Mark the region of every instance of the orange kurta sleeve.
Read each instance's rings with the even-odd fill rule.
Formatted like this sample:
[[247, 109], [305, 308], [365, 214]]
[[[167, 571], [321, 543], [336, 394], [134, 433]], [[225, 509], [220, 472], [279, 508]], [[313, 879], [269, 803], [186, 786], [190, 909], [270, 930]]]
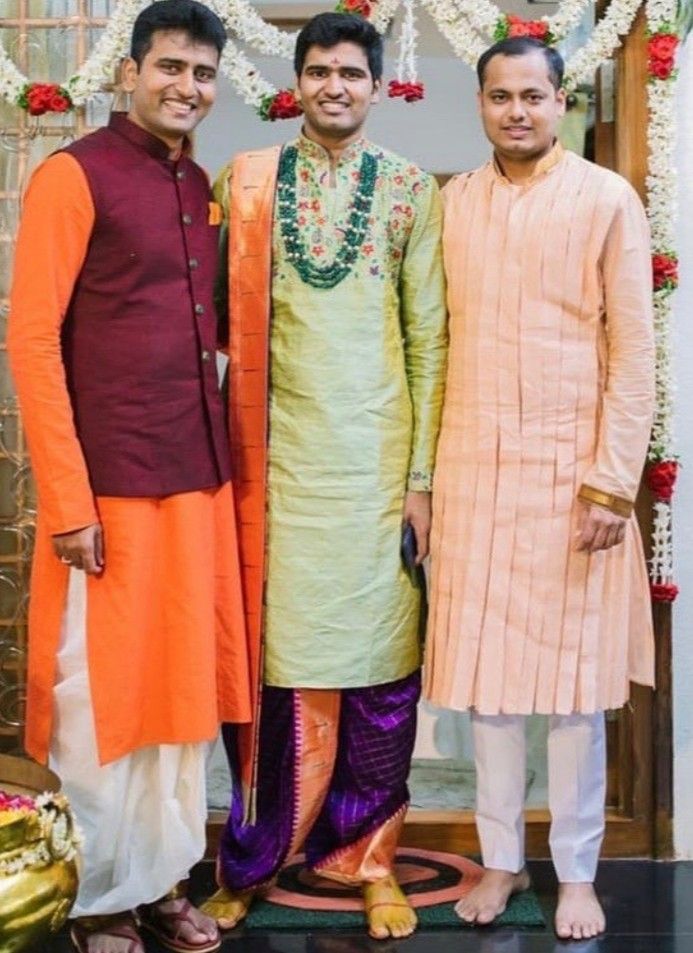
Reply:
[[16, 249], [7, 344], [11, 367], [23, 417], [44, 524], [52, 535], [74, 531], [97, 521], [98, 517], [83, 452], [77, 436], [61, 352], [61, 330], [77, 278], [84, 261], [95, 217], [90, 190], [82, 169], [72, 156], [62, 153], [49, 157], [34, 173], [26, 193]]

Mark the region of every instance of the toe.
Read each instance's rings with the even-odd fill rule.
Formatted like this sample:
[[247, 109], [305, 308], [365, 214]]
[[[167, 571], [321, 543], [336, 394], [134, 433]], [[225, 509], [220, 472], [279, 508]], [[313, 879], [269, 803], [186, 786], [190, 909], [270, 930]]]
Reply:
[[476, 906], [467, 899], [465, 898], [458, 902], [455, 907], [455, 912], [459, 917], [467, 922], [473, 923], [475, 920], [478, 912]]
[[480, 925], [487, 925], [493, 922], [499, 914], [503, 912], [502, 910], [497, 910], [486, 906], [479, 911], [476, 918], [476, 922]]

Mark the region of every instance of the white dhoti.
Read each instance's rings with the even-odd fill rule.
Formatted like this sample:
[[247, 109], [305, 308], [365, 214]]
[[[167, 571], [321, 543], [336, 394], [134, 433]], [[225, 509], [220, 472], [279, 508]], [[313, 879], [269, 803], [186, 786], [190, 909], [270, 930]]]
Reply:
[[121, 912], [155, 900], [169, 891], [204, 855], [206, 810], [205, 763], [207, 744], [163, 745], [144, 748], [102, 767], [98, 762], [86, 657], [86, 580], [83, 572], [72, 569], [62, 627], [55, 690], [55, 718], [49, 765], [60, 777], [84, 837], [79, 892], [72, 916], [89, 916]]
[[[605, 727], [603, 711], [593, 714], [549, 715], [548, 752], [549, 803], [551, 822], [549, 842], [553, 861], [559, 883], [594, 882], [605, 825], [606, 761]], [[484, 866], [488, 868], [517, 872], [524, 866], [524, 799], [526, 770], [525, 715], [484, 716], [471, 713], [477, 775], [477, 798], [476, 819]]]

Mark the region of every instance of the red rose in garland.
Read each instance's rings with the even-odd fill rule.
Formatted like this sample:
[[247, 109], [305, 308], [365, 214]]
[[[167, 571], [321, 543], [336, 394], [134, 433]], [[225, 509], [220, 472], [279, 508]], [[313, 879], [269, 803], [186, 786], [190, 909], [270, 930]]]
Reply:
[[59, 93], [56, 93], [51, 96], [49, 103], [49, 111], [57, 113], [63, 113], [69, 110], [71, 105], [70, 101], [63, 95]]
[[415, 102], [424, 98], [424, 85], [420, 82], [400, 82], [397, 80], [391, 80], [388, 86], [388, 94], [390, 98], [403, 97], [406, 102]]
[[648, 59], [648, 70], [651, 76], [657, 79], [664, 80], [669, 79], [674, 70], [675, 64], [674, 58], [668, 59]]
[[672, 498], [678, 473], [678, 462], [674, 460], [665, 460], [652, 464], [647, 471], [647, 482], [655, 497], [659, 501], [669, 502]]
[[270, 108], [269, 115], [269, 120], [296, 118], [302, 114], [302, 109], [299, 103], [298, 103], [292, 90], [283, 90], [278, 92], [274, 98]]
[[674, 58], [679, 43], [679, 39], [675, 34], [663, 33], [659, 33], [650, 37], [648, 41], [648, 56], [653, 58], [665, 60]]
[[677, 35], [672, 33], [657, 33], [650, 37], [647, 44], [648, 60], [648, 71], [652, 77], [662, 80], [668, 79], [672, 74], [675, 68], [675, 57], [679, 42]]
[[18, 101], [19, 105], [27, 110], [31, 115], [38, 116], [48, 112], [63, 113], [72, 108], [72, 103], [68, 93], [63, 88], [56, 84], [46, 83], [33, 83], [27, 85]]
[[356, 14], [366, 18], [370, 16], [373, 5], [376, 0], [340, 0], [336, 8], [336, 12], [345, 13]]
[[543, 20], [525, 20], [520, 16], [509, 14], [497, 22], [494, 32], [495, 41], [515, 37], [529, 37], [537, 39], [547, 44], [552, 44], [555, 40], [549, 30], [548, 23]]
[[507, 15], [507, 37], [517, 37], [530, 36], [530, 24], [522, 19], [521, 17], [513, 15]]
[[677, 597], [679, 590], [677, 586], [673, 583], [652, 583], [650, 587], [652, 600], [656, 602], [673, 602]]
[[269, 94], [263, 98], [257, 110], [258, 114], [263, 120], [272, 121], [279, 119], [286, 119], [295, 118], [302, 115], [303, 110], [296, 98], [293, 90], [281, 90], [274, 94]]
[[654, 290], [657, 291], [664, 289], [673, 290], [678, 286], [678, 261], [675, 255], [657, 253], [652, 256], [653, 276], [653, 282]]
[[543, 21], [529, 21], [528, 24], [530, 37], [541, 40], [545, 40], [548, 34], [548, 25]]

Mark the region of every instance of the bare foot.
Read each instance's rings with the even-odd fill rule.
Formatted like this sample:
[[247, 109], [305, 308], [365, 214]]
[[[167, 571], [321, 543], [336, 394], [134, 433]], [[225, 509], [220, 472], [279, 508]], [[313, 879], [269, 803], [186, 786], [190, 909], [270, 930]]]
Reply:
[[220, 888], [210, 898], [200, 905], [200, 910], [215, 920], [221, 930], [231, 930], [246, 917], [255, 895], [255, 890], [251, 889], [235, 892]]
[[564, 939], [588, 939], [604, 932], [606, 925], [604, 911], [596, 895], [593, 884], [589, 883], [560, 883], [558, 894], [558, 903], [555, 916], [555, 929], [558, 937]]
[[456, 904], [455, 911], [459, 917], [469, 923], [475, 923], [479, 925], [488, 925], [505, 911], [510, 896], [528, 889], [530, 885], [529, 875], [524, 869], [517, 873], [486, 868], [480, 883]]
[[417, 917], [393, 874], [374, 882], [363, 885], [363, 894], [370, 936], [376, 939], [399, 938], [407, 937], [413, 933], [417, 924]]

